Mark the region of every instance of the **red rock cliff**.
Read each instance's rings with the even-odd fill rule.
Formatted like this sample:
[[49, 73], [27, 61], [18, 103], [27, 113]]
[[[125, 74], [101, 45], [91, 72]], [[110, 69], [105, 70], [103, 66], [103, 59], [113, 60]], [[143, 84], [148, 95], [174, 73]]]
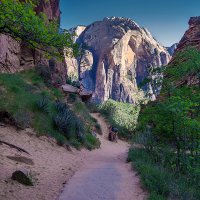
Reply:
[[[26, 69], [32, 68], [38, 63], [44, 64], [48, 64], [48, 60], [44, 59], [42, 55], [37, 51], [27, 48], [27, 44], [22, 41], [23, 42], [19, 42], [6, 35], [2, 34], [0, 34], [0, 72], [10, 72], [12, 73]], [[48, 1], [44, 0], [40, 0], [39, 4], [36, 8], [36, 12], [38, 13], [42, 12], [45, 13], [50, 21], [56, 18], [56, 19], [60, 20], [59, 0], [50, 0]], [[56, 63], [57, 71], [59, 71], [63, 68], [65, 68], [64, 63]]]
[[191, 17], [189, 21], [189, 28], [185, 33], [178, 45], [176, 51], [177, 52], [178, 52], [185, 48], [186, 47], [190, 46], [198, 48], [200, 51], [200, 16], [198, 17]]

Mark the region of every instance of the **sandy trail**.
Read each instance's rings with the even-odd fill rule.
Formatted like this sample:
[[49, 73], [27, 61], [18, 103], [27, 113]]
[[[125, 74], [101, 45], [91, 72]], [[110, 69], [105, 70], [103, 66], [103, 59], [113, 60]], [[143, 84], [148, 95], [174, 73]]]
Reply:
[[147, 195], [141, 187], [139, 178], [133, 170], [132, 170], [130, 165], [125, 162], [127, 155], [128, 147], [127, 143], [122, 141], [118, 141], [118, 143], [112, 143], [107, 140], [108, 130], [108, 126], [103, 118], [98, 114], [92, 114], [93, 117], [97, 119], [102, 128], [103, 136], [98, 136], [101, 141], [101, 148], [92, 152], [88, 153], [84, 160], [83, 165], [66, 185], [59, 199], [60, 200], [142, 200], [146, 199]]

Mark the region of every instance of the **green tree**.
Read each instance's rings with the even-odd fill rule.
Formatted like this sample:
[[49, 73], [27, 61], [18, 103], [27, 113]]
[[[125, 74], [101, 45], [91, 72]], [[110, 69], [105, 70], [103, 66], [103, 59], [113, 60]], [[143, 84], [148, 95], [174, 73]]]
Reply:
[[59, 24], [57, 20], [49, 22], [46, 15], [41, 12], [38, 16], [34, 10], [37, 5], [37, 1], [29, 0], [22, 2], [18, 0], [1, 0], [0, 5], [0, 33], [6, 34], [18, 40], [22, 40], [28, 43], [32, 48], [41, 50], [51, 56], [63, 57], [63, 50], [65, 46], [67, 48], [66, 52], [68, 55], [76, 53], [77, 48], [73, 41], [72, 37], [68, 31], [64, 30], [62, 34], [59, 33]]
[[[200, 86], [199, 88], [200, 81], [199, 77], [200, 71], [200, 52], [196, 49], [192, 48], [188, 48], [177, 54], [176, 54], [174, 62], [165, 69], [164, 76], [163, 87], [157, 101], [148, 103], [146, 107], [142, 109], [139, 117], [137, 129], [139, 133], [138, 137], [142, 138], [143, 144], [151, 148], [151, 152], [155, 153], [155, 159], [161, 161], [166, 165], [179, 172], [190, 173], [190, 176], [194, 178], [200, 175], [198, 166], [200, 165], [200, 161], [199, 157], [200, 153]], [[170, 157], [162, 154], [166, 149], [170, 150]], [[144, 141], [144, 136], [146, 137]]]

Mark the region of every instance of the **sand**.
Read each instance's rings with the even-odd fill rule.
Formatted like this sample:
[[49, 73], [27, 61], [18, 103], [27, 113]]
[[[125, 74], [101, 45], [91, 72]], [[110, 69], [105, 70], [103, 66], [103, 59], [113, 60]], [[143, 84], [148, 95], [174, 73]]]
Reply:
[[[11, 148], [6, 145], [0, 145], [0, 200], [52, 200], [56, 199], [59, 195], [63, 187], [63, 184], [70, 179], [81, 164], [84, 157], [85, 151], [81, 152], [74, 150], [74, 148], [72, 152], [67, 151], [64, 147], [59, 147], [53, 139], [45, 137], [37, 137], [35, 133], [30, 129], [23, 131], [18, 131], [11, 127], [0, 127], [0, 140], [8, 142], [18, 146], [24, 149], [30, 153], [30, 155], [20, 152], [15, 149]], [[11, 180], [11, 174], [17, 169], [28, 169], [31, 173], [32, 178], [34, 182], [34, 186], [30, 187], [24, 186], [15, 181]]]

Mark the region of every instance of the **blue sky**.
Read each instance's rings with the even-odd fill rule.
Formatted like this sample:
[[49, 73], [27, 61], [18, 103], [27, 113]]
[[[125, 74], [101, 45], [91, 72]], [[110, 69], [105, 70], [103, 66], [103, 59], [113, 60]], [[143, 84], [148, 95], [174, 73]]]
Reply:
[[166, 46], [170, 46], [174, 43], [179, 41], [188, 27], [188, 21], [191, 16], [200, 16], [200, 0], [60, 0], [60, 5], [62, 13], [61, 18], [61, 24], [62, 28], [70, 28], [79, 25], [88, 25], [95, 21], [101, 20], [105, 17], [109, 17], [114, 16], [131, 18], [141, 26], [147, 28], [160, 43]]

